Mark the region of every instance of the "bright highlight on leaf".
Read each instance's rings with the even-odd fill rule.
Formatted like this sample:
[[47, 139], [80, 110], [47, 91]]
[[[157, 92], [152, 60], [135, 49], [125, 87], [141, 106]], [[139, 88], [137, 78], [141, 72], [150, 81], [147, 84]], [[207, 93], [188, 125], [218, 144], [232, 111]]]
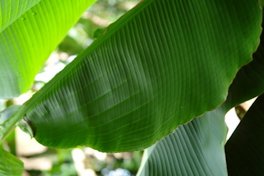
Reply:
[[0, 79], [0, 98], [8, 98], [17, 96], [29, 89], [33, 82], [35, 76], [38, 72], [49, 55], [56, 47], [83, 12], [87, 7], [95, 1], [93, 0], [63, 0], [59, 1], [49, 0], [0, 0]]
[[149, 0], [142, 2], [105, 31], [103, 35], [71, 64], [62, 71], [27, 103], [22, 111], [31, 126], [38, 141], [48, 146], [57, 147], [72, 147], [80, 145], [87, 145], [102, 151], [125, 151], [142, 149], [152, 144], [175, 129], [179, 125], [187, 122], [201, 114], [214, 108], [222, 103], [227, 95], [227, 90], [238, 69], [244, 64], [248, 63], [257, 47], [261, 29], [261, 10], [257, 0], [225, 0], [221, 1], [203, 0], [169, 1]]

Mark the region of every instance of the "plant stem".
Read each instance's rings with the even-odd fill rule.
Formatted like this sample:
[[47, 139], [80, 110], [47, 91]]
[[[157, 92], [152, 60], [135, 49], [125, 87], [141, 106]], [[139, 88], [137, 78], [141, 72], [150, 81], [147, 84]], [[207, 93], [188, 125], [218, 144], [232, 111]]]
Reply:
[[22, 107], [21, 105], [18, 110], [13, 113], [12, 114], [11, 116], [7, 118], [4, 122], [0, 124], [0, 143], [2, 143], [2, 142], [9, 133], [15, 128], [17, 123], [24, 117], [26, 110], [23, 105]]

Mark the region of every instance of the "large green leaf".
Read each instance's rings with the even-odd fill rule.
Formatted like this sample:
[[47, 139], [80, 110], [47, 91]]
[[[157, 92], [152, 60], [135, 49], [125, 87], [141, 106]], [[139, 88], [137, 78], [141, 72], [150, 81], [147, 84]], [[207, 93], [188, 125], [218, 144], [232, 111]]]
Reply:
[[[187, 175], [227, 175], [221, 172], [226, 172], [226, 169], [222, 170], [226, 163], [214, 156], [221, 152], [223, 158], [223, 145], [219, 143], [216, 145], [210, 145], [209, 150], [208, 148], [207, 142], [202, 141], [206, 139], [211, 142], [220, 141], [226, 139], [215, 133], [223, 132], [224, 134], [225, 130], [219, 128], [222, 124], [218, 122], [220, 117], [223, 122], [225, 112], [221, 111], [220, 109], [206, 114], [207, 117], [197, 119], [186, 125], [180, 127], [172, 134], [168, 136], [150, 148], [145, 150], [144, 158], [141, 165], [140, 171], [137, 175], [185, 175], [182, 173], [189, 173]], [[250, 172], [241, 172], [241, 168], [245, 168], [244, 163], [247, 168], [252, 166], [247, 163], [250, 163], [256, 166], [251, 168], [255, 170], [263, 167], [259, 165], [263, 165], [264, 161], [259, 163], [252, 152], [248, 152], [244, 155], [245, 150], [249, 150], [253, 148], [248, 146], [254, 144], [254, 151], [262, 152], [264, 142], [255, 139], [255, 137], [251, 139], [252, 141], [248, 141], [249, 134], [252, 136], [262, 135], [259, 132], [263, 129], [255, 128], [254, 123], [261, 124], [260, 120], [256, 120], [257, 117], [253, 118], [253, 112], [250, 116], [246, 118], [251, 118], [250, 124], [243, 122], [242, 123], [234, 135], [235, 137], [231, 138], [227, 146], [227, 159], [230, 169], [229, 174], [234, 175], [253, 175], [250, 168]], [[260, 93], [264, 91], [264, 59], [263, 48], [264, 36], [262, 33], [260, 46], [254, 55], [254, 60], [240, 69], [233, 82], [229, 90], [228, 98], [221, 108], [227, 110], [244, 101], [259, 95]], [[192, 128], [193, 124], [206, 122], [205, 118], [211, 118], [213, 123], [205, 125], [205, 127], [195, 128], [198, 132], [194, 131], [185, 134], [186, 128], [189, 132]], [[182, 159], [185, 161], [184, 167], [181, 167]], [[213, 125], [218, 126], [216, 129], [210, 128]], [[204, 155], [199, 154], [202, 152], [196, 152], [198, 149], [203, 152]], [[207, 157], [212, 155], [216, 160]], [[240, 160], [241, 155], [243, 155], [244, 160]], [[208, 137], [201, 136], [201, 132]], [[248, 162], [249, 158], [255, 158]], [[256, 160], [258, 162], [257, 166], [255, 164]], [[258, 172], [262, 173], [261, 168]], [[197, 160], [193, 160], [193, 158], [198, 158]], [[213, 168], [214, 166], [218, 166], [218, 168]], [[222, 163], [214, 163], [220, 161]], [[205, 157], [202, 160], [201, 157]], [[229, 143], [234, 143], [233, 145]]]
[[5, 151], [1, 148], [0, 149], [0, 175], [3, 176], [21, 176], [23, 171], [23, 163], [14, 156], [11, 154]]
[[29, 89], [33, 82], [34, 77], [40, 69], [50, 53], [51, 53], [62, 39], [73, 24], [77, 21], [81, 14], [94, 0], [63, 0], [59, 1], [51, 0], [0, 0], [0, 76], [0, 97], [5, 98], [15, 96]]
[[228, 171], [229, 175], [234, 176], [238, 175], [243, 176], [254, 175], [258, 176], [259, 175], [263, 175], [264, 171], [264, 139], [263, 135], [264, 131], [264, 94], [259, 97], [246, 114], [235, 131], [230, 138], [225, 146], [227, 163]]
[[205, 112], [214, 108], [225, 100], [228, 88], [237, 71], [241, 66], [249, 61], [258, 44], [261, 28], [262, 17], [260, 8], [257, 0], [221, 0], [187, 0], [183, 1], [159, 0], [147, 0], [142, 2], [135, 8], [107, 29], [98, 40], [60, 73], [30, 100], [24, 106], [18, 114], [26, 115], [26, 119], [32, 128], [36, 139], [44, 145], [56, 147], [72, 147], [78, 145], [88, 145], [99, 150], [108, 151], [118, 151], [142, 149], [154, 143], [159, 139], [172, 131], [178, 126]]
[[191, 122], [176, 129], [176, 131], [166, 137], [151, 147], [145, 150], [140, 169], [139, 168], [138, 176], [179, 176], [183, 175], [194, 176], [222, 176], [227, 175], [227, 172], [225, 159], [224, 146], [226, 138], [226, 132], [227, 132], [224, 120], [224, 111], [220, 109], [207, 113], [201, 117], [196, 119]]
[[[225, 141], [225, 136], [217, 135], [214, 134], [226, 133], [224, 129], [219, 128], [223, 123], [225, 111], [235, 106], [236, 105], [261, 94], [264, 90], [264, 40], [264, 36], [262, 32], [261, 42], [254, 56], [254, 60], [240, 69], [229, 89], [228, 98], [221, 108], [212, 112], [208, 113], [201, 118], [197, 119], [186, 125], [179, 127], [174, 133], [169, 135], [153, 146], [145, 150], [144, 156], [139, 173], [140, 176], [144, 175], [226, 175], [225, 161], [224, 163], [222, 159], [218, 159], [220, 152], [224, 159], [223, 144], [219, 143], [215, 145], [208, 145], [208, 142]], [[263, 172], [262, 167], [264, 161], [260, 162], [252, 152], [246, 152], [253, 148], [256, 153], [260, 154], [264, 147], [264, 142], [258, 139], [252, 138], [254, 136], [261, 136], [260, 132], [264, 130], [260, 128], [255, 128], [254, 123], [262, 124], [262, 117], [253, 117], [252, 109], [249, 114], [246, 117], [251, 119], [250, 124], [242, 121], [242, 123], [228, 143], [227, 148], [227, 158], [230, 175], [252, 175], [261, 175]], [[211, 123], [209, 123], [203, 127], [196, 124], [206, 122], [205, 118], [211, 118]], [[254, 105], [255, 113], [260, 109], [260, 102], [258, 102], [258, 109]], [[252, 136], [251, 141], [247, 140], [249, 136]], [[198, 128], [192, 128], [195, 123]], [[257, 169], [259, 174], [255, 174]], [[207, 156], [215, 157], [214, 159], [211, 158]], [[245, 173], [242, 168], [247, 170]], [[209, 128], [213, 126], [218, 128]], [[258, 155], [257, 157], [262, 157], [262, 155]], [[220, 118], [222, 122], [219, 123]], [[248, 122], [250, 120], [244, 120]], [[187, 129], [188, 133], [185, 132]]]

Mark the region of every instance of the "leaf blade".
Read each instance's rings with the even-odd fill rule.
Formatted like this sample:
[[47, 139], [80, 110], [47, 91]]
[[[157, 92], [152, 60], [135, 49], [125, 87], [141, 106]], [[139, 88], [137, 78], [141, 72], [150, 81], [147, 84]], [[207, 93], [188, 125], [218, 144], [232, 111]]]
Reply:
[[224, 147], [227, 131], [224, 120], [224, 111], [219, 109], [207, 113], [201, 117], [198, 118], [189, 123], [179, 127], [172, 133], [151, 147], [145, 150], [142, 162], [139, 171], [137, 175], [140, 176], [179, 175], [209, 175], [214, 176], [223, 175], [227, 175], [227, 172], [225, 158]]
[[0, 19], [1, 17], [0, 26], [0, 32], [2, 32], [5, 28], [11, 24], [18, 18], [28, 10], [41, 1], [41, 0], [23, 1], [7, 1], [1, 0], [0, 7]]
[[72, 25], [76, 22], [83, 11], [95, 1], [91, 0], [87, 1], [83, 0], [79, 0], [74, 2], [70, 0], [65, 0], [60, 2], [47, 0], [21, 1], [17, 1], [13, 0], [6, 3], [2, 0], [0, 8], [1, 8], [2, 25], [0, 25], [0, 63], [1, 61], [0, 70], [0, 98], [8, 98], [16, 96], [29, 89], [33, 82], [35, 76], [39, 71], [42, 66], [49, 55], [63, 38]]
[[23, 172], [23, 163], [21, 161], [11, 154], [5, 151], [1, 148], [0, 151], [0, 175], [5, 176], [13, 175], [14, 176], [21, 176]]
[[[78, 145], [88, 145], [99, 150], [108, 151], [115, 151], [138, 150], [153, 144], [159, 139], [173, 130], [178, 126], [205, 112], [214, 108], [224, 101], [229, 86], [238, 68], [249, 61], [256, 47], [260, 33], [261, 12], [257, 1], [235, 3], [227, 0], [222, 2], [205, 0], [201, 1], [162, 1], [150, 0], [144, 1], [117, 22], [108, 28], [105, 33], [89, 48], [59, 74], [28, 102], [25, 105], [26, 120], [30, 122], [35, 132], [37, 140], [46, 145], [60, 147], [70, 147]], [[209, 97], [215, 97], [211, 101], [207, 101]], [[227, 11], [219, 16], [220, 11]], [[225, 25], [228, 28], [220, 28]], [[240, 18], [244, 19], [243, 24]]]

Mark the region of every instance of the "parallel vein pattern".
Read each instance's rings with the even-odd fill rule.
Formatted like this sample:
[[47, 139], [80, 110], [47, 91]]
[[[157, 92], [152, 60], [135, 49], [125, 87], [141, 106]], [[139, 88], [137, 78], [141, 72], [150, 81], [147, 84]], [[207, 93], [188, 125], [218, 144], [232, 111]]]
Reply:
[[12, 0], [2, 0], [0, 6], [0, 67], [0, 98], [7, 98], [15, 96], [29, 89], [33, 82], [36, 73], [38, 73], [44, 62], [57, 45], [63, 38], [72, 25], [76, 22], [84, 10], [94, 1], [92, 0], [76, 0], [78, 1], [68, 0], [55, 1], [53, 0], [26, 0], [22, 1]]
[[224, 121], [224, 112], [219, 109], [208, 113], [199, 118], [194, 120], [186, 125], [180, 126], [177, 130], [160, 141], [158, 143], [147, 149], [145, 151], [141, 165], [141, 168], [139, 169], [138, 176], [159, 176], [163, 175], [170, 176], [222, 176], [227, 175], [226, 163], [225, 162], [224, 146], [226, 135], [226, 129]]
[[2, 32], [5, 28], [11, 24], [16, 20], [28, 10], [41, 1], [42, 0], [1, 0], [0, 3], [0, 32]]
[[78, 145], [88, 145], [102, 151], [120, 151], [141, 149], [148, 146], [175, 129], [178, 125], [183, 124], [206, 111], [211, 110], [224, 101], [229, 86], [238, 68], [249, 61], [257, 45], [260, 33], [261, 13], [257, 0], [250, 1], [232, 0], [216, 1], [208, 0], [179, 0], [175, 1], [167, 0], [149, 0], [144, 1], [106, 30], [105, 34], [68, 66], [28, 102], [25, 104], [26, 110], [26, 119], [35, 131], [35, 137], [42, 143], [49, 146], [70, 147]]

